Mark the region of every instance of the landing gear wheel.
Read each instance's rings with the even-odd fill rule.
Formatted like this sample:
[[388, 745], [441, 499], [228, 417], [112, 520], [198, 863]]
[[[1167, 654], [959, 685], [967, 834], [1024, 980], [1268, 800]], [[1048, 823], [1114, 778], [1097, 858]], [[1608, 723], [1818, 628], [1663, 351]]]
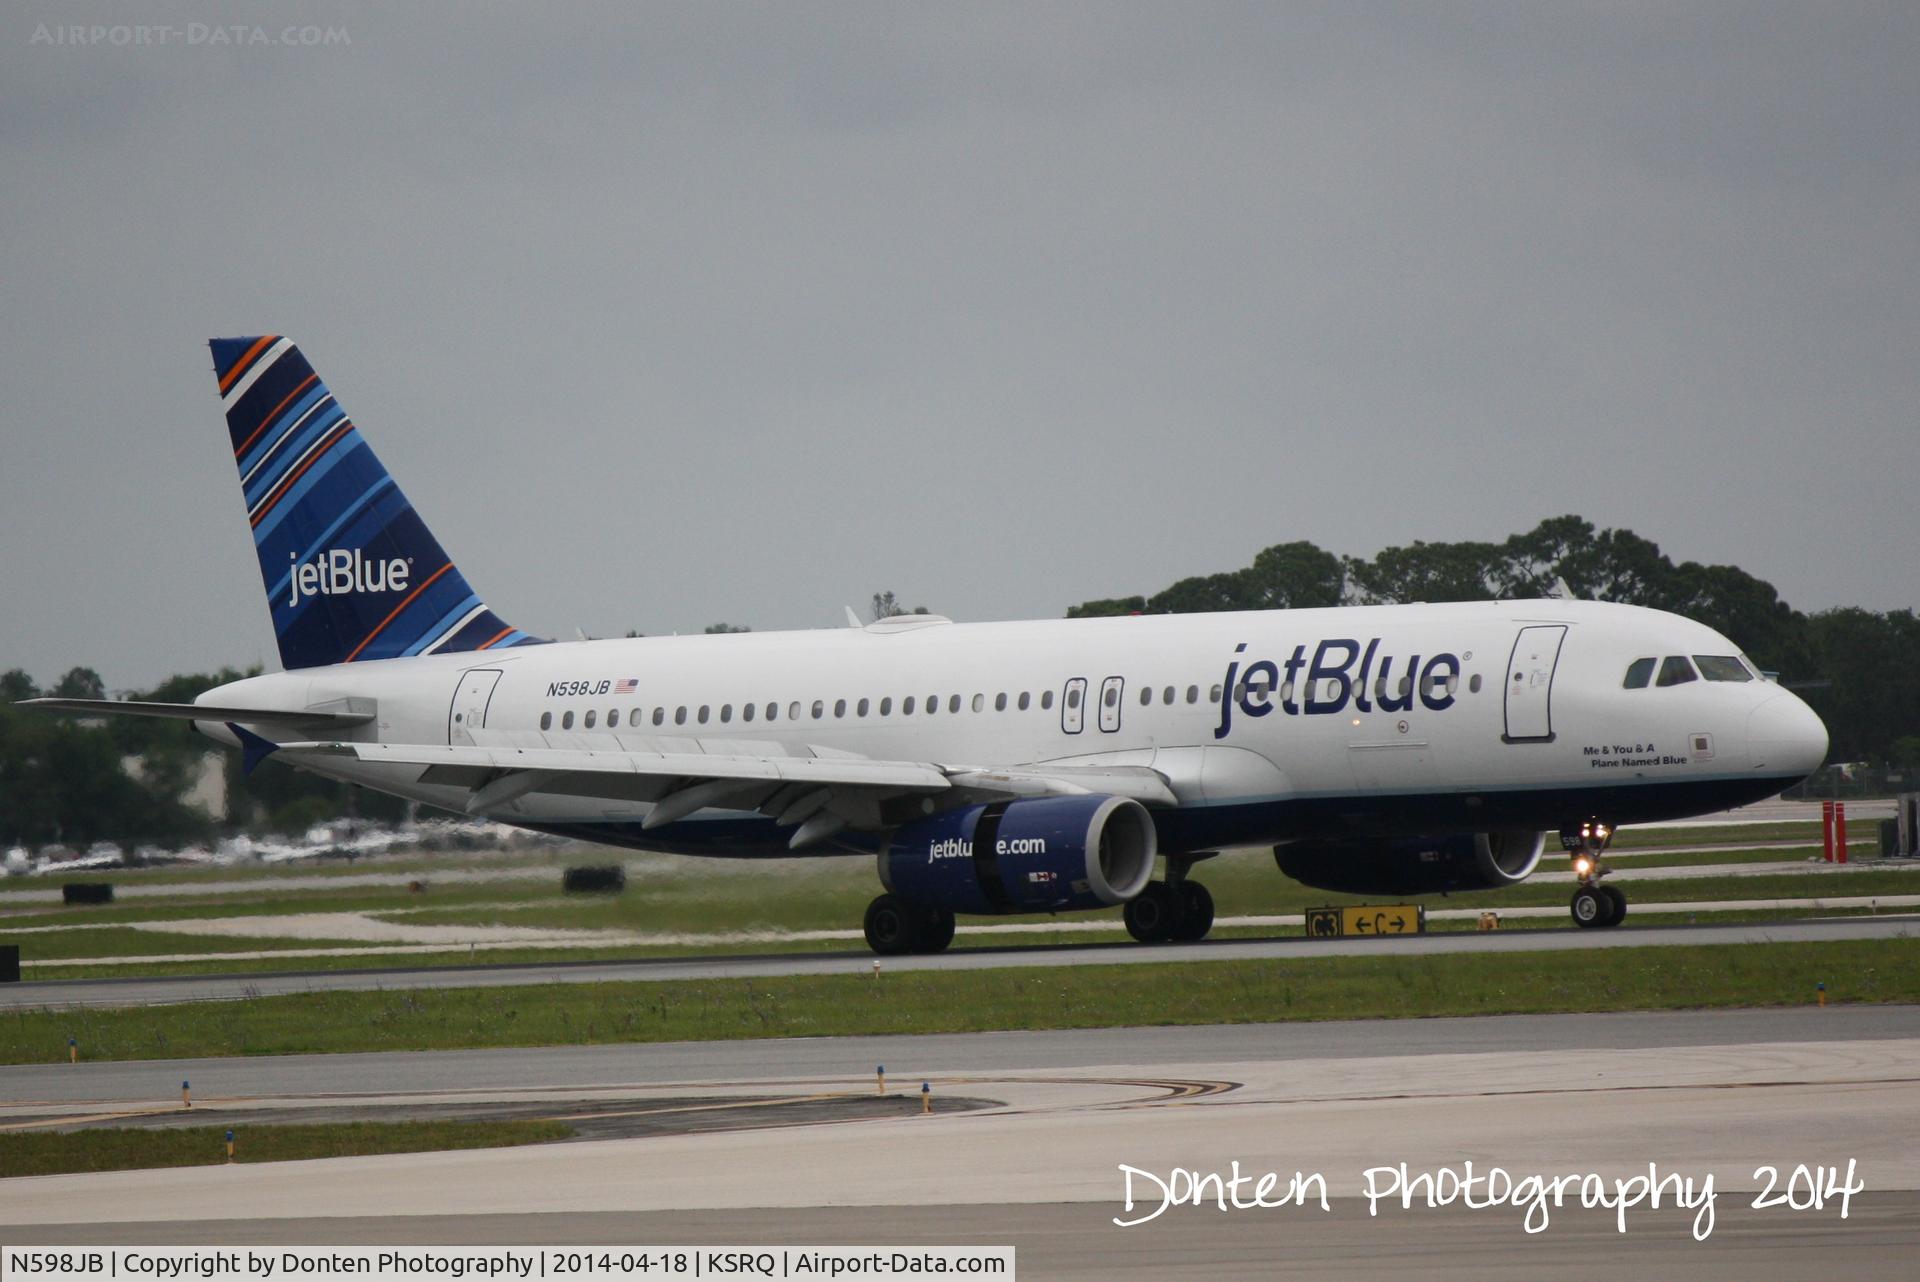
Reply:
[[952, 942], [955, 932], [955, 917], [952, 912], [940, 909], [928, 909], [922, 911], [919, 936], [913, 949], [915, 953], [932, 954], [944, 951]]
[[922, 912], [893, 894], [882, 894], [874, 899], [867, 908], [864, 920], [865, 935], [870, 948], [877, 954], [884, 956], [903, 955], [914, 951], [922, 938], [924, 917]]
[[1210, 930], [1214, 917], [1214, 905], [1211, 895], [1201, 883], [1183, 880], [1175, 889], [1179, 904], [1179, 919], [1171, 938], [1181, 942], [1196, 942], [1204, 938]]
[[1129, 934], [1137, 941], [1143, 943], [1163, 942], [1174, 938], [1180, 923], [1180, 902], [1172, 888], [1162, 881], [1150, 881], [1140, 894], [1126, 904], [1123, 915]]
[[1576, 926], [1586, 928], [1610, 924], [1613, 906], [1609, 897], [1598, 887], [1591, 885], [1582, 885], [1571, 898], [1570, 911]]
[[1611, 885], [1604, 885], [1597, 887], [1610, 903], [1610, 912], [1608, 918], [1601, 924], [1608, 927], [1617, 926], [1623, 921], [1627, 911], [1627, 899], [1623, 892]]

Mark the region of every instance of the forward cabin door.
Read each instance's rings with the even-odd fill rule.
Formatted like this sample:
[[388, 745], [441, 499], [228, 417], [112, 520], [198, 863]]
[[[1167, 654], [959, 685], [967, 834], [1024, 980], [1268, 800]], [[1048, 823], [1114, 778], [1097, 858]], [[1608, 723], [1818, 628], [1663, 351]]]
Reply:
[[502, 674], [499, 669], [474, 669], [463, 673], [450, 707], [448, 722], [448, 744], [459, 746], [473, 746], [476, 742], [471, 732], [485, 727], [488, 708], [496, 685]]
[[1551, 700], [1552, 682], [1567, 629], [1566, 625], [1534, 625], [1521, 628], [1515, 641], [1505, 675], [1505, 742], [1550, 742], [1553, 738]]

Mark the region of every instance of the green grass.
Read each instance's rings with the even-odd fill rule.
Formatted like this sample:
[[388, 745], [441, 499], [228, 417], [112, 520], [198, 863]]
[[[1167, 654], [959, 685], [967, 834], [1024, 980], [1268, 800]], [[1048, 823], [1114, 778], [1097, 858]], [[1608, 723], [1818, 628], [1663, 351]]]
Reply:
[[[257, 1163], [347, 1156], [517, 1146], [569, 1138], [574, 1132], [563, 1123], [543, 1121], [430, 1122], [257, 1125], [235, 1128], [235, 1163]], [[114, 1128], [0, 1133], [0, 1178], [23, 1176], [221, 1164], [227, 1162], [224, 1126], [181, 1128]]]
[[[1819, 846], [1821, 839], [1820, 823], [1816, 822], [1786, 822], [1766, 824], [1695, 825], [1648, 827], [1624, 827], [1615, 832], [1612, 845], [1617, 849], [1656, 847], [1681, 847], [1721, 844], [1734, 844], [1791, 840]], [[1550, 838], [1550, 845], [1557, 845], [1557, 840]]]
[[[364, 948], [352, 941], [274, 937], [260, 938], [180, 933], [110, 927], [19, 937], [23, 956], [35, 963], [57, 963], [65, 959], [265, 951], [329, 947]], [[98, 967], [74, 967], [76, 973], [97, 974]], [[252, 961], [254, 968], [274, 965], [264, 961]], [[0, 939], [9, 938], [0, 929]]]
[[1634, 951], [1580, 950], [1556, 954], [1548, 965], [1499, 954], [1286, 958], [1193, 963], [1173, 971], [1154, 963], [1083, 968], [1038, 968], [669, 982], [547, 985], [508, 988], [318, 993], [126, 1010], [23, 1011], [0, 1014], [0, 1063], [62, 1062], [72, 1035], [87, 1060], [411, 1050], [1018, 1029], [1200, 1024], [1567, 1011], [1597, 1011], [1807, 1004], [1822, 980], [1832, 1002], [1912, 1002], [1920, 999], [1920, 948], [1910, 939], [1741, 946], [1667, 946]]

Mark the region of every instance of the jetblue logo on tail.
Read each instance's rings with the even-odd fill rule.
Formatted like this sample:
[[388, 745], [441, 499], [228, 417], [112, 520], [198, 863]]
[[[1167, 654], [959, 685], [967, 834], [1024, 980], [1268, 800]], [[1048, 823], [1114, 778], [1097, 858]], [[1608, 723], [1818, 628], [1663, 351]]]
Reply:
[[386, 560], [364, 558], [360, 549], [319, 551], [311, 561], [293, 566], [289, 575], [290, 596], [287, 605], [297, 606], [302, 598], [320, 595], [333, 596], [363, 593], [404, 592], [409, 588], [411, 565], [407, 559], [398, 557]]

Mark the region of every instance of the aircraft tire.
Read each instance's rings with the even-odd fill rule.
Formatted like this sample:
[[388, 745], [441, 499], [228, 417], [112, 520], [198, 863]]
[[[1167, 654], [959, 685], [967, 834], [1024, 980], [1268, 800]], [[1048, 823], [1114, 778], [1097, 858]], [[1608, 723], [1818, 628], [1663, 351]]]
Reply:
[[1180, 900], [1164, 881], [1152, 881], [1133, 899], [1126, 904], [1123, 914], [1129, 934], [1139, 943], [1164, 942], [1174, 938], [1180, 927]]
[[864, 917], [865, 936], [872, 951], [883, 956], [903, 955], [915, 951], [922, 933], [923, 914], [912, 905], [889, 893], [878, 896], [869, 904]]
[[1607, 925], [1612, 912], [1612, 905], [1609, 899], [1598, 887], [1586, 885], [1580, 887], [1574, 894], [1570, 903], [1570, 912], [1576, 926], [1583, 928]]
[[944, 951], [952, 942], [956, 929], [955, 915], [950, 911], [939, 909], [923, 910], [918, 938], [913, 949], [915, 953], [932, 954]]
[[1628, 901], [1624, 893], [1615, 886], [1606, 885], [1599, 888], [1609, 902], [1610, 911], [1606, 920], [1601, 924], [1608, 927], [1618, 926], [1623, 920], [1627, 912]]
[[1211, 894], [1201, 882], [1183, 881], [1177, 889], [1180, 908], [1178, 926], [1172, 937], [1181, 942], [1196, 942], [1206, 937], [1214, 921], [1215, 909]]

